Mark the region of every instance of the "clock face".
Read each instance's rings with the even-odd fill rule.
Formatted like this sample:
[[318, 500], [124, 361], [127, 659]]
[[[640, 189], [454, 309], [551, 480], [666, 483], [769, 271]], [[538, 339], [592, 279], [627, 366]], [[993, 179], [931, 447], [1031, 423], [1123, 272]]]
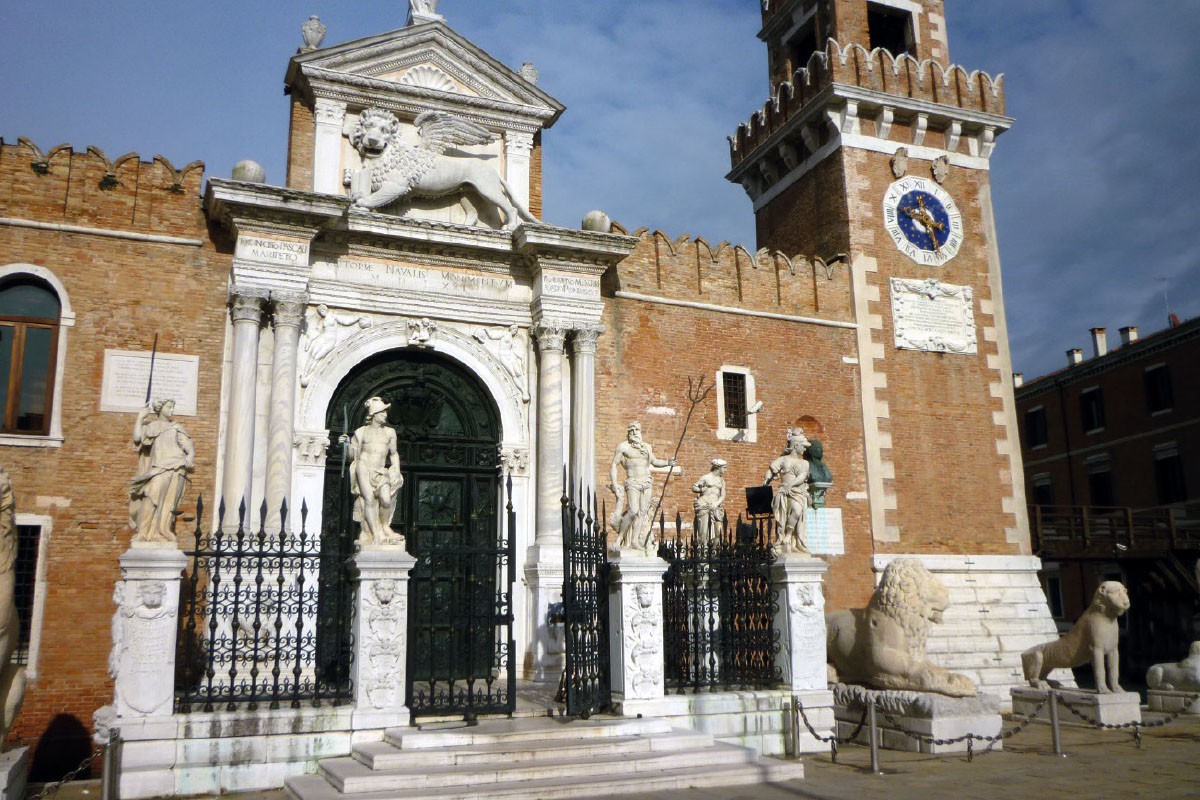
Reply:
[[937, 184], [918, 177], [907, 177], [893, 183], [888, 189], [883, 200], [884, 224], [889, 235], [900, 251], [919, 264], [937, 266], [944, 264], [956, 255], [961, 245], [964, 233], [961, 215], [952, 197]]

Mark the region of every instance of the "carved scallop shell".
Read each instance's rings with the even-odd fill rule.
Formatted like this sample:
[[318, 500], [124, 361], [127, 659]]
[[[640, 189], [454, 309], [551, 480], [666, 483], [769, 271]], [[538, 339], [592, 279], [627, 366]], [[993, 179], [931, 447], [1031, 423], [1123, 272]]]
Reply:
[[399, 80], [401, 84], [447, 92], [454, 92], [458, 89], [454, 81], [443, 71], [430, 65], [421, 65], [410, 70]]

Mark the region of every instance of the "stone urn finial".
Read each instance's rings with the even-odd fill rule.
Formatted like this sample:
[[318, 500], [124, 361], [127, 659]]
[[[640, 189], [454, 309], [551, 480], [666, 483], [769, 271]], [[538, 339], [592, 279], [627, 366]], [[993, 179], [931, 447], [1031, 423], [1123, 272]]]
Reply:
[[524, 61], [520, 69], [519, 73], [525, 80], [532, 84], [536, 85], [539, 77], [539, 72], [531, 61]]
[[301, 26], [301, 30], [303, 45], [299, 51], [306, 52], [319, 48], [322, 43], [327, 30], [325, 26], [316, 15], [311, 15]]

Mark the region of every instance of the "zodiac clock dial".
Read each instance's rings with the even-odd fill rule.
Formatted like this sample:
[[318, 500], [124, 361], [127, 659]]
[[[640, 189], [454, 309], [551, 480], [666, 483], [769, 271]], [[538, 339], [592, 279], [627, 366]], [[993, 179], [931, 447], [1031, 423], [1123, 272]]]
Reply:
[[883, 202], [884, 226], [899, 250], [917, 263], [932, 266], [940, 266], [955, 257], [962, 243], [964, 232], [961, 214], [951, 196], [937, 184], [918, 177], [906, 177], [891, 184], [886, 193]]

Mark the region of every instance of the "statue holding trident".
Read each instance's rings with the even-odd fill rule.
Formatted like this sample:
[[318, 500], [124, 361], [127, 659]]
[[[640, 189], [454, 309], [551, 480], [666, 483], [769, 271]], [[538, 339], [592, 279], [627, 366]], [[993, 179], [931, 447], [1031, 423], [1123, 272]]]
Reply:
[[[404, 482], [398, 457], [397, 436], [394, 429], [386, 424], [389, 405], [379, 397], [371, 397], [365, 402], [368, 423], [359, 427], [349, 439], [351, 492], [354, 497], [353, 519], [361, 523], [359, 544], [392, 545], [403, 545], [405, 539], [390, 527], [397, 496]], [[342, 439], [344, 444], [347, 437], [343, 434]]]
[[[650, 467], [675, 467], [675, 461], [656, 458], [649, 444], [642, 439], [642, 430], [639, 422], [632, 422], [627, 427], [627, 440], [617, 446], [610, 469], [610, 488], [617, 496], [618, 504], [610, 522], [618, 531], [617, 549], [637, 549], [649, 551], [653, 543], [652, 529], [653, 519], [649, 506], [653, 484]], [[617, 472], [618, 466], [623, 467], [627, 476], [623, 484], [618, 482]]]

